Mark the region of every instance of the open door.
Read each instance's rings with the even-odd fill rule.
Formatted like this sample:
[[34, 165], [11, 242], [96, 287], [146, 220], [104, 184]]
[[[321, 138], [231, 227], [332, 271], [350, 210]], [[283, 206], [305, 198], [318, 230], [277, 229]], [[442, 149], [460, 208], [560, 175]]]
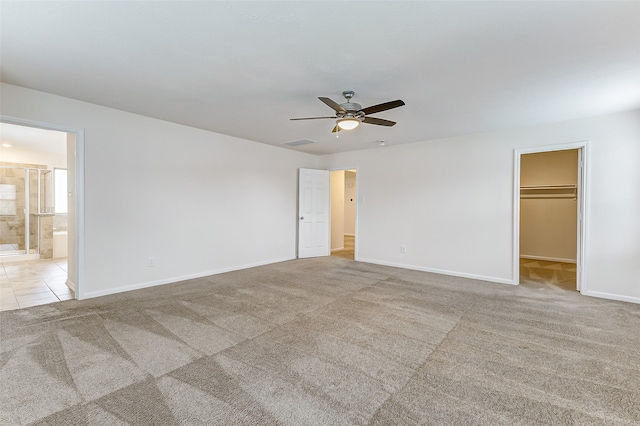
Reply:
[[[514, 249], [513, 283], [520, 284], [521, 272], [527, 277], [531, 271], [536, 274], [535, 278], [587, 294], [587, 281], [584, 269], [584, 252], [587, 236], [585, 222], [586, 218], [585, 209], [588, 183], [586, 178], [587, 168], [588, 141], [518, 149], [514, 150]], [[531, 169], [523, 176], [523, 156], [547, 160], [542, 167]], [[542, 226], [538, 229], [523, 231], [521, 227], [534, 218], [538, 218], [536, 222]], [[524, 202], [538, 205], [533, 209], [525, 210]], [[521, 268], [521, 258], [527, 259], [527, 263]], [[552, 154], [564, 155], [546, 158]], [[535, 178], [530, 172], [536, 169]], [[567, 156], [566, 162], [561, 159]], [[530, 270], [535, 267], [541, 270]]]
[[304, 258], [326, 256], [330, 256], [330, 228], [329, 224], [330, 218], [330, 174], [328, 170], [301, 169], [299, 171], [299, 207], [298, 258]]

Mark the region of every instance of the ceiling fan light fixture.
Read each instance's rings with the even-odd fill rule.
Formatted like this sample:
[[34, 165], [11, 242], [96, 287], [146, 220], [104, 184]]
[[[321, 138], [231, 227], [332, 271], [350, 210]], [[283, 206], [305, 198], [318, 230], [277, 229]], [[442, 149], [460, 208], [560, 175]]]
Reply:
[[339, 128], [343, 130], [350, 130], [354, 129], [359, 126], [360, 122], [361, 121], [356, 118], [352, 117], [345, 117], [347, 118], [342, 118], [337, 120], [336, 123]]
[[397, 122], [374, 117], [370, 117], [369, 114], [374, 114], [406, 105], [402, 100], [391, 101], [364, 108], [358, 103], [350, 102], [354, 95], [354, 91], [344, 91], [343, 95], [348, 102], [340, 104], [327, 97], [318, 97], [319, 100], [335, 111], [335, 117], [317, 117], [291, 118], [291, 120], [335, 119], [335, 125], [331, 132], [336, 134], [342, 130], [352, 130], [358, 127], [362, 123], [366, 124], [390, 127], [394, 126]]

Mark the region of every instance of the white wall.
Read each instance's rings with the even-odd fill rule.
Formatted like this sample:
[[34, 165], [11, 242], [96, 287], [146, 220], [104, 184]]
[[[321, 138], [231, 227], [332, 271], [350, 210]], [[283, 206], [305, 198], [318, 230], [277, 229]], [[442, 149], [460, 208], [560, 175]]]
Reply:
[[[403, 145], [324, 156], [320, 165], [327, 168], [358, 166], [359, 197], [365, 198], [358, 211], [359, 260], [509, 283], [513, 283], [513, 197], [514, 149], [550, 145], [589, 140], [589, 160], [590, 190], [587, 201], [587, 241], [585, 262], [586, 294], [640, 302], [640, 166], [640, 110], [612, 115], [564, 122], [528, 128], [462, 136]], [[407, 245], [407, 254], [400, 254], [400, 245]]]
[[[348, 168], [358, 166], [359, 195], [364, 201], [358, 209], [359, 259], [508, 283], [513, 278], [513, 149], [590, 140], [590, 190], [587, 201], [587, 240], [585, 264], [587, 294], [640, 302], [640, 119], [640, 111], [558, 123], [536, 127], [472, 135], [316, 157], [13, 86], [2, 84], [2, 115], [85, 129], [85, 261], [82, 294], [91, 296], [295, 257], [297, 168], [301, 167]], [[147, 256], [156, 256], [158, 267], [146, 268]], [[400, 245], [407, 245], [407, 254], [400, 254]]]
[[[84, 181], [85, 188], [84, 277], [79, 284], [81, 297], [89, 297], [254, 265], [295, 258], [297, 215], [297, 168], [317, 166], [317, 157], [73, 100], [2, 83], [2, 115], [85, 130]], [[157, 266], [149, 269], [146, 262], [149, 255], [156, 258]]]
[[331, 250], [335, 251], [344, 249], [344, 244], [345, 222], [344, 217], [345, 207], [344, 203], [345, 195], [345, 171], [343, 170], [330, 171], [331, 212]]

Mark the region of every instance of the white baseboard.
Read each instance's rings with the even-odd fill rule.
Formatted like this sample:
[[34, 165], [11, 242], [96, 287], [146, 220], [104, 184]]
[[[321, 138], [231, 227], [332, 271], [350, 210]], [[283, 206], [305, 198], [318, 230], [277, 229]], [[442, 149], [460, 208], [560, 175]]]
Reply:
[[607, 299], [613, 300], [633, 303], [640, 304], [640, 298], [636, 297], [627, 296], [607, 293], [594, 291], [586, 291], [581, 294], [592, 297]]
[[457, 272], [432, 268], [428, 268], [412, 265], [381, 261], [372, 259], [357, 258], [356, 261], [400, 268], [425, 272], [435, 273], [438, 274], [465, 278], [474, 279], [496, 283], [505, 284], [516, 285], [512, 279], [508, 279], [471, 274]]
[[520, 258], [522, 258], [534, 260], [540, 260], [554, 262], [571, 263], [576, 264], [576, 260], [574, 259], [557, 258], [553, 257], [537, 256], [530, 255], [520, 254]]
[[[505, 284], [516, 285], [513, 280], [505, 279], [494, 277], [489, 277], [480, 275], [463, 273], [432, 268], [428, 268], [411, 265], [361, 258], [356, 259], [356, 261], [400, 268], [434, 273], [451, 276], [474, 279], [491, 282]], [[633, 303], [640, 304], [640, 298], [594, 291], [588, 291], [580, 293], [586, 296]]]
[[343, 251], [345, 250], [344, 247], [340, 247], [342, 248], [331, 249], [331, 252]]
[[286, 257], [288, 258], [283, 258], [241, 265], [196, 273], [187, 275], [174, 277], [153, 281], [139, 283], [103, 290], [83, 293], [82, 300], [87, 299], [114, 294], [135, 290], [167, 284], [176, 283], [182, 281], [214, 275], [271, 264], [287, 261], [296, 259], [294, 257]]

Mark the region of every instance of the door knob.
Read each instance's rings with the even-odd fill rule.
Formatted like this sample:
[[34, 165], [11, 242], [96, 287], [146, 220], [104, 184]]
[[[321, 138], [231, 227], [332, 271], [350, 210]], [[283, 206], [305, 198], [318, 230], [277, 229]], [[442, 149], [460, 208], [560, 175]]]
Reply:
[[302, 216], [301, 215], [300, 220], [304, 220], [304, 217]]

